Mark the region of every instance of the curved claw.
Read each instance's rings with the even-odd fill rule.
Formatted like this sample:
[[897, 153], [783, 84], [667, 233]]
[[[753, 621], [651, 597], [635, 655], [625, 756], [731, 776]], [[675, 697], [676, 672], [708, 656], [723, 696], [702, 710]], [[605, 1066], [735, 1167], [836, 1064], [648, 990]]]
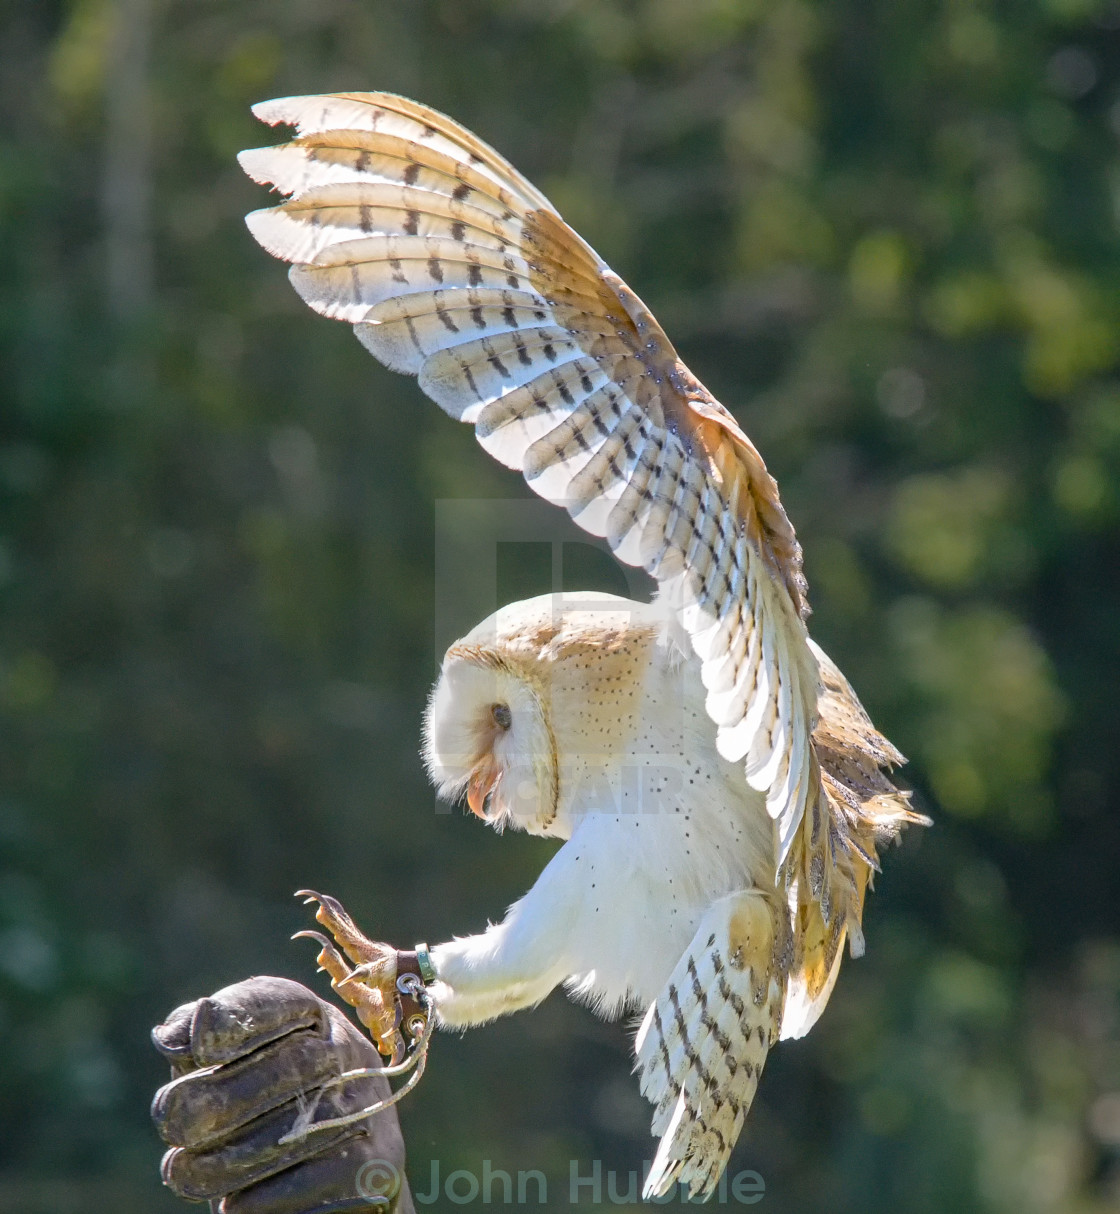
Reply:
[[294, 896], [303, 898], [304, 904], [308, 905], [316, 901], [336, 918], [342, 917], [349, 919], [347, 913], [340, 902], [332, 896], [308, 889], [296, 891]]
[[305, 898], [305, 903], [319, 902], [319, 906], [315, 912], [315, 919], [326, 928], [351, 963], [355, 965], [380, 962], [384, 960], [387, 947], [370, 940], [361, 932], [340, 902], [331, 896], [304, 888], [296, 894]]
[[345, 960], [332, 942], [323, 934], [312, 929], [307, 929], [294, 934], [292, 938], [310, 938], [318, 944], [320, 949], [317, 959], [318, 968], [331, 978], [333, 988], [338, 991], [341, 984], [352, 981], [353, 975]]
[[307, 938], [315, 940], [322, 947], [329, 948], [333, 948], [332, 942], [322, 933], [318, 931], [310, 929], [304, 929], [296, 932], [289, 938], [293, 940], [301, 938]]

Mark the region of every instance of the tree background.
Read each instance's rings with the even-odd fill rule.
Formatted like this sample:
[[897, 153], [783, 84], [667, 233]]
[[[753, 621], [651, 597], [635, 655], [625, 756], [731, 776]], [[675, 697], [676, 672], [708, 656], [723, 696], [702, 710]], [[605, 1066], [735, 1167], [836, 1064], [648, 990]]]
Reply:
[[[435, 501], [528, 496], [415, 388], [377, 367], [346, 330], [309, 313], [241, 223], [266, 197], [236, 168], [235, 152], [278, 138], [250, 118], [250, 102], [288, 93], [384, 87], [448, 111], [511, 157], [652, 306], [689, 364], [736, 415], [768, 459], [805, 548], [816, 636], [846, 670], [878, 724], [912, 759], [904, 774], [937, 824], [890, 854], [866, 915], [867, 958], [847, 964], [826, 1016], [808, 1039], [776, 1050], [733, 1165], [765, 1176], [764, 1210], [805, 1212], [1100, 1211], [1120, 1206], [1120, 826], [1118, 822], [1120, 503], [1120, 7], [1092, 0], [275, 0], [7, 0], [0, 53], [0, 604], [0, 1208], [21, 1214], [184, 1209], [160, 1187], [147, 1103], [165, 1074], [146, 1033], [173, 1005], [256, 971], [312, 980], [311, 947], [286, 940], [307, 918], [290, 894], [306, 884], [340, 895], [368, 930], [403, 943], [478, 929], [526, 888], [549, 849], [436, 810], [417, 755], [419, 718], [435, 668]], [[571, 1157], [625, 1172], [651, 1153], [647, 1109], [632, 1080], [626, 1033], [555, 996], [536, 1012], [435, 1044], [429, 1076], [401, 1110], [418, 1188], [430, 1168], [541, 1168], [561, 1210]], [[500, 551], [497, 594], [505, 599], [550, 588], [536, 549]], [[610, 564], [574, 552], [571, 571], [612, 589]]]

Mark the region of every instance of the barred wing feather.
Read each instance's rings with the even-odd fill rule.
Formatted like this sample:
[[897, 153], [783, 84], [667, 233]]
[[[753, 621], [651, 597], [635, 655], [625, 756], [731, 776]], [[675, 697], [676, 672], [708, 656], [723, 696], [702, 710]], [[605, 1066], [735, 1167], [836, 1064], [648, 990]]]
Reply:
[[448, 117], [402, 97], [377, 93], [279, 99], [254, 107], [262, 121], [295, 125], [297, 137], [285, 145], [242, 152], [241, 164], [253, 178], [289, 196], [281, 205], [248, 216], [250, 231], [270, 253], [290, 263], [295, 289], [316, 312], [352, 323], [362, 343], [390, 368], [418, 376], [421, 388], [451, 416], [472, 424], [482, 446], [593, 534], [604, 536], [621, 560], [647, 569], [676, 604], [698, 655], [721, 754], [744, 765], [750, 784], [765, 792], [784, 860], [819, 780], [811, 741], [819, 676], [803, 622], [806, 607], [800, 548], [761, 457], [730, 415], [686, 369], [649, 310], [561, 218], [543, 195], [491, 148]]
[[785, 990], [785, 960], [790, 924], [778, 897], [755, 890], [731, 894], [712, 904], [658, 999], [649, 1007], [635, 1040], [636, 1064], [642, 1093], [655, 1105], [652, 1128], [660, 1140], [642, 1195], [648, 1200], [663, 1195], [680, 1182], [687, 1186], [690, 1197], [708, 1198], [718, 1182], [742, 1128], [771, 1046], [778, 1040]]

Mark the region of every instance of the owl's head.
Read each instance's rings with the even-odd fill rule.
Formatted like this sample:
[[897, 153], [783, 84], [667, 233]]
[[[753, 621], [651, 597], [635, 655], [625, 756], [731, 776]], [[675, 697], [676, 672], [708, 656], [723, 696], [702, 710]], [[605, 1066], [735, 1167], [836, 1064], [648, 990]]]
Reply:
[[438, 681], [429, 700], [424, 733], [424, 758], [431, 778], [441, 796], [451, 801], [464, 797], [472, 812], [500, 828], [508, 823], [532, 830], [543, 806], [552, 802], [555, 766], [554, 749], [545, 706], [536, 688], [495, 649], [462, 641], [447, 652]]
[[[629, 654], [620, 638], [632, 635], [635, 613], [644, 614], [647, 606], [605, 594], [547, 595], [508, 605], [489, 617], [448, 649], [425, 716], [423, 753], [428, 772], [440, 795], [453, 801], [464, 797], [472, 811], [499, 828], [509, 825], [535, 833], [565, 837], [570, 831], [582, 772], [608, 763], [618, 726], [617, 715], [595, 697], [597, 681], [606, 677], [619, 686], [619, 671]], [[600, 712], [612, 714], [609, 722], [601, 719]]]

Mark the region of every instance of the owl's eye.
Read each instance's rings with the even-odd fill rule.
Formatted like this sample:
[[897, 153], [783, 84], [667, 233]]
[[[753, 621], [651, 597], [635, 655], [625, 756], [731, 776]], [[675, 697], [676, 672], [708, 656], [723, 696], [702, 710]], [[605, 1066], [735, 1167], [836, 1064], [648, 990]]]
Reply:
[[491, 706], [491, 713], [494, 721], [497, 726], [504, 731], [508, 731], [511, 727], [512, 723], [512, 716], [509, 706], [503, 703], [497, 703]]

